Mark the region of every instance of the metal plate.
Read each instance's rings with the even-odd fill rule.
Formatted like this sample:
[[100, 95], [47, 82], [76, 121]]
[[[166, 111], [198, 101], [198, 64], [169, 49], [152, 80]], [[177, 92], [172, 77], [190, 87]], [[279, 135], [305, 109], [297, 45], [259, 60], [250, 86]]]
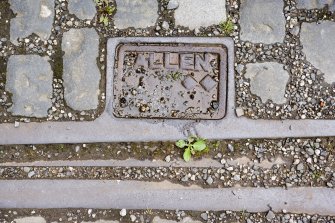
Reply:
[[180, 119], [220, 119], [224, 118], [226, 110], [227, 78], [227, 48], [223, 45], [178, 44], [119, 44], [116, 50], [116, 56], [114, 82], [114, 105], [113, 109], [115, 117], [124, 118], [157, 118]]

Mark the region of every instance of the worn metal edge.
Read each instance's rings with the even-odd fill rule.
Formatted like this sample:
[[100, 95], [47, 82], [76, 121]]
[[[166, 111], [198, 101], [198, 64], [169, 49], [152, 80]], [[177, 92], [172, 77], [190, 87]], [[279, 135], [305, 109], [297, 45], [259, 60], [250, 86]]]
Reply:
[[[335, 120], [254, 120], [243, 117], [237, 117], [235, 113], [235, 92], [234, 69], [234, 43], [231, 38], [211, 37], [212, 38], [192, 37], [154, 38], [135, 37], [131, 38], [115, 38], [109, 39], [107, 47], [108, 48], [107, 63], [106, 109], [102, 115], [94, 121], [90, 122], [54, 122], [32, 123], [21, 123], [19, 127], [15, 128], [13, 124], [0, 124], [0, 144], [35, 144], [58, 143], [100, 142], [141, 141], [162, 141], [169, 140], [173, 141], [185, 137], [190, 134], [195, 134], [208, 139], [265, 138], [306, 137], [326, 137], [335, 135]], [[206, 120], [200, 121], [178, 120], [144, 120], [122, 119], [116, 118], [112, 115], [113, 83], [115, 48], [119, 43], [137, 43], [191, 43], [224, 44], [228, 47], [228, 91], [227, 110], [226, 117], [221, 120]]]
[[118, 209], [122, 208], [133, 209], [192, 210], [196, 211], [207, 210], [220, 211], [224, 210], [254, 212], [265, 212], [271, 209], [276, 212], [280, 212], [284, 210], [293, 213], [299, 213], [329, 215], [335, 216], [335, 190], [328, 188], [319, 188], [303, 187], [286, 189], [282, 188], [271, 188], [267, 189], [263, 188], [239, 187], [211, 189], [202, 189], [196, 186], [187, 187], [165, 181], [163, 182], [141, 182], [137, 181], [97, 180], [5, 180], [0, 182], [0, 208], [111, 208]]

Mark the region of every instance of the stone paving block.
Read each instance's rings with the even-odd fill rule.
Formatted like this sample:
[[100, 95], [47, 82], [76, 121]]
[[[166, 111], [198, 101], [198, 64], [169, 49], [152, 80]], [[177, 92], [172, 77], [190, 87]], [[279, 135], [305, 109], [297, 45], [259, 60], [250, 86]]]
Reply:
[[333, 11], [335, 10], [335, 4], [334, 0], [297, 0], [297, 8], [306, 9], [310, 9], [321, 8], [325, 7], [326, 4], [328, 4], [330, 10]]
[[193, 29], [201, 27], [206, 27], [212, 25], [218, 24], [226, 19], [226, 5], [225, 1], [219, 0], [178, 0], [179, 6], [175, 12], [175, 21], [176, 25], [184, 26]]
[[32, 117], [46, 117], [48, 113], [48, 110], [52, 105], [51, 99], [52, 95], [52, 83], [53, 73], [47, 57], [41, 57], [37, 55], [14, 55], [9, 58], [7, 68], [7, 73], [6, 90], [12, 93], [13, 106], [11, 107], [11, 111], [14, 115]]
[[334, 40], [335, 32], [335, 23], [330, 21], [324, 21], [319, 24], [313, 23], [303, 23], [301, 29], [301, 42], [303, 46], [303, 51], [306, 55], [306, 59], [315, 67], [324, 73], [324, 77], [326, 82], [330, 84], [335, 81], [335, 65], [334, 60], [335, 38]]
[[76, 15], [78, 18], [83, 20], [86, 19], [93, 19], [96, 13], [96, 5], [94, 2], [94, 0], [69, 0], [68, 5], [69, 12]]
[[240, 12], [241, 40], [256, 42], [268, 43], [283, 42], [285, 34], [285, 20], [283, 12], [284, 5], [284, 1], [278, 0], [241, 0]]
[[250, 79], [251, 92], [255, 94], [260, 97], [264, 104], [267, 100], [272, 100], [273, 102], [278, 104], [285, 103], [287, 99], [284, 97], [285, 93], [285, 89], [289, 79], [289, 73], [283, 69], [283, 65], [277, 63], [271, 62], [265, 62], [267, 63], [251, 64], [247, 64], [246, 69], [246, 78]]
[[64, 91], [64, 97], [68, 106], [75, 110], [85, 110], [96, 109], [99, 103], [98, 99], [99, 91], [99, 86], [101, 75], [97, 65], [97, 59], [99, 52], [99, 37], [94, 29], [86, 28], [81, 29], [73, 29], [65, 33], [64, 34], [62, 42], [62, 48], [65, 53], [63, 59], [64, 66], [63, 69]]
[[54, 16], [54, 10], [55, 4], [54, 0], [9, 0], [11, 7], [16, 17], [11, 20], [10, 31], [10, 38], [13, 43], [17, 45], [17, 38], [24, 38], [34, 33], [38, 35], [42, 40], [47, 40], [51, 34]]
[[120, 29], [124, 29], [129, 27], [140, 28], [145, 28], [149, 26], [154, 26], [158, 17], [158, 4], [157, 0], [116, 0], [117, 10], [114, 19], [115, 26]]

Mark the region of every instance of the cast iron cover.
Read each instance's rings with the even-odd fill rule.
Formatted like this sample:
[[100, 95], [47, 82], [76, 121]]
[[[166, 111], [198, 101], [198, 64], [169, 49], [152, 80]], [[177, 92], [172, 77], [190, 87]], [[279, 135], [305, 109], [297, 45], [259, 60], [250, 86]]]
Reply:
[[114, 80], [114, 100], [113, 109], [115, 117], [124, 118], [153, 118], [176, 119], [220, 119], [224, 118], [226, 109], [227, 79], [227, 50], [224, 45], [184, 44], [130, 44], [119, 44], [116, 50], [116, 56]]

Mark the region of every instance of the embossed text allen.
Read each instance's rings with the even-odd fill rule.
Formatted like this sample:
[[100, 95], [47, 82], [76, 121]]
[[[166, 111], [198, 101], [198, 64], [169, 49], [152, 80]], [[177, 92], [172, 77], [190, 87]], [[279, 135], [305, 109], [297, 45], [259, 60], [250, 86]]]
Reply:
[[172, 53], [168, 52], [164, 53], [152, 52], [149, 53], [145, 52], [139, 52], [134, 67], [136, 69], [142, 67], [146, 69], [173, 69], [188, 70], [203, 71], [207, 72], [211, 69], [210, 61], [218, 57], [210, 53], [198, 54], [200, 53]]

